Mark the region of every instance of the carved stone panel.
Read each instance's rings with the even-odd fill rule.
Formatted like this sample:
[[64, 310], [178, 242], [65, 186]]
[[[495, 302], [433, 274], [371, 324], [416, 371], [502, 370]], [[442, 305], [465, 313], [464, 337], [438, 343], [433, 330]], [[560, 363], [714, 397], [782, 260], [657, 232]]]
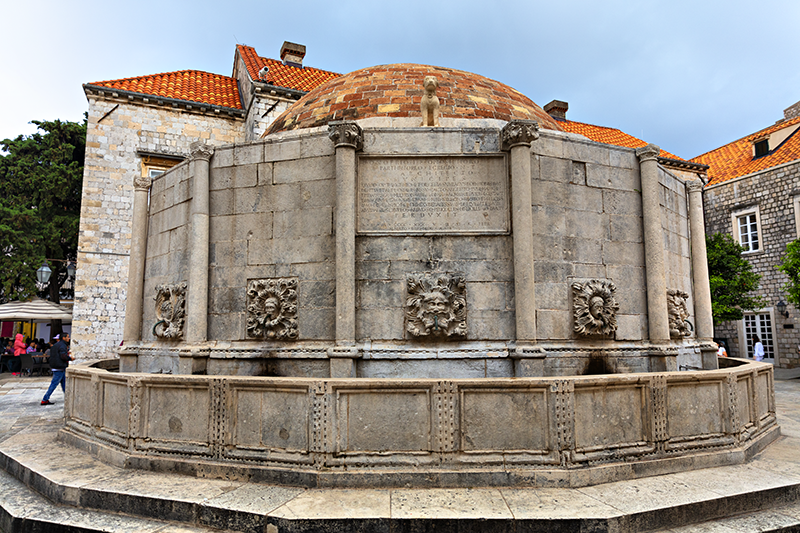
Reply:
[[156, 337], [166, 339], [182, 339], [184, 331], [186, 295], [187, 284], [185, 282], [177, 284], [164, 284], [156, 287], [155, 310], [157, 321], [153, 328], [153, 332]]
[[688, 320], [689, 314], [687, 305], [688, 293], [675, 289], [669, 289], [667, 292], [667, 300], [670, 337], [677, 337], [690, 336], [692, 329], [692, 325]]
[[615, 298], [616, 287], [614, 283], [608, 280], [591, 280], [586, 282], [576, 282], [572, 284], [573, 293], [574, 331], [582, 336], [599, 335], [613, 336], [617, 329], [617, 322], [616, 315], [619, 309], [619, 305]]
[[466, 336], [467, 331], [466, 318], [466, 288], [464, 276], [459, 274], [427, 272], [407, 274], [406, 329], [413, 337], [448, 338], [460, 338]]
[[292, 340], [298, 338], [297, 307], [297, 290], [298, 282], [297, 278], [250, 279], [247, 288], [247, 338], [262, 338], [280, 340]]

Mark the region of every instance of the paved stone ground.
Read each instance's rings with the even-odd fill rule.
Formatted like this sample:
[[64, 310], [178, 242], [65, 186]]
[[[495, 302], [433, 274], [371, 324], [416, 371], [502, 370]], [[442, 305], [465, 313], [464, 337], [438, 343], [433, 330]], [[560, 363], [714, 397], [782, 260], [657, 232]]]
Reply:
[[[707, 469], [572, 489], [481, 488], [461, 489], [306, 489], [114, 469], [69, 446], [59, 465], [53, 464], [51, 451], [63, 414], [63, 395], [59, 388], [51, 399], [56, 405], [39, 405], [50, 378], [10, 378], [0, 373], [0, 449], [65, 491], [75, 490], [95, 501], [92, 506], [106, 511], [91, 511], [52, 504], [0, 470], [0, 503], [6, 512], [32, 520], [52, 520], [53, 527], [22, 529], [6, 527], [6, 531], [132, 531], [167, 533], [215, 531], [211, 527], [241, 531], [277, 532], [294, 531], [446, 532], [467, 531], [566, 531], [617, 532], [656, 530], [664, 515], [678, 516], [684, 512], [720, 514], [720, 505], [729, 518], [660, 531], [726, 533], [761, 531], [800, 531], [800, 421], [800, 379], [775, 381], [776, 405], [783, 436], [748, 464]], [[140, 518], [116, 514], [114, 492], [142, 500]], [[740, 510], [740, 504], [764, 501], [763, 511]], [[190, 516], [191, 526], [157, 519], [185, 521]], [[19, 494], [13, 502], [1, 494]], [[161, 511], [164, 502], [170, 502], [170, 512]], [[54, 526], [70, 524], [65, 530]]]

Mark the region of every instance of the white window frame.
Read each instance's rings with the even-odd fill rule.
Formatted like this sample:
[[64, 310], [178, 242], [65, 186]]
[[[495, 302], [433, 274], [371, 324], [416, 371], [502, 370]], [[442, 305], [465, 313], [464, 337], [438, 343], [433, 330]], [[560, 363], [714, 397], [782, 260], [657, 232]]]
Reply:
[[[773, 358], [765, 357], [764, 362], [776, 364], [780, 356], [778, 345], [777, 331], [775, 317], [774, 308], [770, 307], [753, 312], [747, 312], [744, 314], [749, 316], [767, 314], [770, 316], [770, 323], [772, 336], [773, 354]], [[739, 358], [750, 358], [747, 349], [747, 340], [745, 334], [745, 321], [744, 318], [738, 321], [739, 353]]]
[[749, 242], [746, 246], [742, 241], [739, 224], [739, 219], [744, 217], [754, 215], [756, 223], [756, 234], [759, 246], [756, 250], [749, 249], [742, 252], [745, 254], [754, 254], [763, 252], [764, 248], [764, 243], [762, 234], [759, 205], [750, 206], [732, 212], [732, 224], [734, 240], [741, 245], [749, 248]]
[[793, 203], [795, 223], [796, 235], [796, 239], [800, 239], [800, 195], [795, 195], [793, 198]]

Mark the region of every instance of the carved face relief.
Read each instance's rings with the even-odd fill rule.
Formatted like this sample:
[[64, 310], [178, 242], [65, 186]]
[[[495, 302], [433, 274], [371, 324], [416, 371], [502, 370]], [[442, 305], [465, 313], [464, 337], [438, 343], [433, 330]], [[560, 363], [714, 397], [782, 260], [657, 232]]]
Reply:
[[667, 292], [667, 300], [669, 323], [670, 337], [682, 337], [690, 335], [693, 328], [690, 322], [688, 321], [689, 315], [687, 304], [689, 294], [683, 291], [670, 288]]
[[461, 275], [445, 273], [416, 273], [407, 275], [406, 330], [415, 337], [462, 337], [466, 335], [466, 308], [465, 279]]
[[281, 340], [287, 340], [296, 339], [298, 335], [297, 312], [297, 278], [276, 278], [274, 279], [258, 279], [249, 281], [247, 291], [247, 336], [251, 338], [263, 338]]
[[183, 329], [185, 318], [185, 300], [187, 283], [181, 283], [179, 284], [170, 284], [160, 285], [156, 287], [157, 295], [155, 299], [155, 308], [157, 321], [153, 328], [153, 332], [156, 337], [166, 339], [179, 339], [183, 337]]
[[609, 336], [614, 334], [617, 328], [616, 314], [619, 308], [615, 295], [616, 288], [613, 282], [606, 280], [592, 280], [583, 283], [577, 282], [573, 283], [574, 331], [580, 335], [586, 336], [593, 335], [604, 335]]

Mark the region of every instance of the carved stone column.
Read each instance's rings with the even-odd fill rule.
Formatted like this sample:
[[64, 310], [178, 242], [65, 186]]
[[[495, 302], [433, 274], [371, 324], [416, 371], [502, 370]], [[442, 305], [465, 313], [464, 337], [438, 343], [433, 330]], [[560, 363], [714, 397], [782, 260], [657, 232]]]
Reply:
[[501, 139], [504, 150], [510, 151], [510, 160], [513, 238], [515, 302], [516, 308], [516, 339], [520, 345], [536, 342], [536, 308], [534, 294], [534, 270], [531, 171], [531, 143], [539, 137], [537, 121], [511, 121], [501, 130]]
[[[185, 338], [187, 343], [199, 343], [207, 340], [208, 283], [209, 279], [209, 161], [213, 154], [213, 148], [200, 142], [196, 142], [191, 144], [191, 174], [194, 180], [192, 193], [189, 272], [188, 276], [187, 319]], [[181, 373], [187, 373], [181, 368]]]
[[[146, 255], [149, 207], [148, 197], [151, 184], [151, 178], [147, 176], [135, 176], [134, 181], [134, 192], [132, 226], [131, 247], [129, 262], [129, 274], [126, 299], [126, 312], [124, 322], [123, 340], [125, 344], [141, 340], [144, 272]], [[120, 371], [125, 372], [136, 372], [136, 354], [120, 353]]]
[[703, 188], [702, 180], [693, 180], [686, 183], [689, 194], [689, 217], [691, 237], [691, 244], [696, 330], [696, 335], [699, 340], [712, 340], [714, 332], [706, 247], [702, 192]]
[[336, 269], [336, 320], [335, 325], [336, 347], [329, 351], [331, 377], [355, 377], [354, 357], [358, 355], [354, 348], [355, 342], [355, 233], [356, 151], [362, 148], [362, 130], [355, 122], [343, 121], [330, 122], [328, 134], [336, 149]]
[[659, 146], [650, 144], [635, 150], [640, 162], [640, 168], [642, 195], [646, 276], [649, 332], [649, 338], [651, 342], [658, 343], [666, 342], [670, 340], [667, 304], [667, 294], [665, 270], [663, 236], [659, 195], [658, 166], [657, 158], [660, 152]]

